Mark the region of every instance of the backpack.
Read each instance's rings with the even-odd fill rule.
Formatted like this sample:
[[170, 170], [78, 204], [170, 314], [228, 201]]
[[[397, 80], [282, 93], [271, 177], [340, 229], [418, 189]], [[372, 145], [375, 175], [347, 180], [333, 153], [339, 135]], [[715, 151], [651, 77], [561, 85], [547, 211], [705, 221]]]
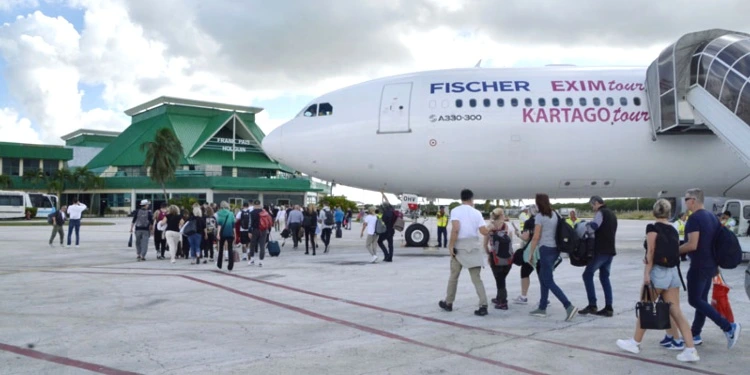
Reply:
[[250, 214], [249, 210], [242, 210], [241, 212], [240, 221], [240, 225], [243, 230], [245, 230], [249, 229], [250, 223]]
[[558, 250], [562, 253], [568, 253], [575, 252], [579, 245], [579, 238], [576, 230], [569, 225], [555, 212], [558, 220], [557, 221], [556, 233], [555, 237]]
[[273, 225], [273, 220], [269, 214], [265, 209], [264, 210], [263, 208], [259, 214], [260, 221], [258, 226], [259, 230], [263, 231], [267, 231], [271, 229]]
[[382, 234], [386, 232], [387, 231], [387, 227], [383, 221], [382, 219], [378, 218], [376, 222], [375, 229], [375, 233], [378, 234]]
[[152, 216], [149, 211], [143, 209], [139, 209], [136, 214], [136, 219], [135, 224], [136, 228], [148, 228], [149, 226], [149, 220]]
[[679, 234], [676, 229], [672, 228], [672, 233], [664, 233], [664, 231], [660, 229], [660, 226], [654, 225], [657, 235], [654, 252], [653, 259], [654, 264], [662, 267], [671, 268], [678, 266], [680, 264], [679, 245]]
[[334, 219], [334, 215], [332, 211], [328, 210], [329, 211], [324, 211], [325, 213], [325, 217], [324, 224], [327, 225], [332, 225], [335, 223]]
[[207, 217], [206, 220], [206, 228], [208, 233], [214, 233], [216, 229], [216, 221], [215, 217]]
[[192, 219], [185, 223], [183, 228], [182, 233], [185, 236], [190, 236], [196, 233], [197, 233], [196, 223], [196, 219]]
[[503, 224], [503, 227], [499, 230], [493, 233], [492, 238], [493, 248], [499, 259], [511, 259], [513, 256], [512, 243], [510, 238], [507, 233], [507, 224]]
[[58, 212], [53, 212], [47, 215], [47, 223], [51, 225], [55, 224], [54, 223], [53, 219], [57, 213]]
[[303, 227], [307, 227], [308, 228], [316, 226], [316, 221], [317, 215], [305, 212], [303, 219]]
[[720, 224], [715, 236], [713, 246], [713, 257], [719, 267], [725, 269], [734, 269], [742, 262], [742, 250], [736, 235], [728, 228]]

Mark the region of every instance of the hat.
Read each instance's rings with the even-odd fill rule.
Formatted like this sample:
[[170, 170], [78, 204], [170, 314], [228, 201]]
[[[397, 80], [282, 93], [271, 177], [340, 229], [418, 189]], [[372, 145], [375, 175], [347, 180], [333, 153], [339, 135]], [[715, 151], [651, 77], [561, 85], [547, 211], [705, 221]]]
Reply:
[[150, 202], [146, 199], [142, 199], [144, 200], [141, 200], [140, 204], [141, 206], [148, 205]]

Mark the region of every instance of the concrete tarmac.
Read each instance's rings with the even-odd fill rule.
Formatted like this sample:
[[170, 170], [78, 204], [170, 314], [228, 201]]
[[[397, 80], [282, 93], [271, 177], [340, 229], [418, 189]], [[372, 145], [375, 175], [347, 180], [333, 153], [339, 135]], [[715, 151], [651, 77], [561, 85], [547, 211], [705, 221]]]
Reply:
[[[743, 289], [746, 264], [723, 273], [732, 290], [729, 297], [736, 321], [746, 324], [745, 332], [736, 347], [729, 351], [724, 334], [709, 319], [702, 334], [704, 344], [698, 347], [701, 362], [686, 365], [675, 360], [678, 353], [659, 347], [663, 332], [648, 332], [638, 355], [621, 352], [614, 341], [632, 337], [635, 323], [634, 305], [638, 299], [643, 270], [644, 221], [619, 221], [618, 250], [612, 269], [615, 316], [611, 318], [580, 316], [567, 323], [562, 305], [551, 295], [547, 319], [528, 316], [539, 300], [539, 281], [533, 273], [528, 305], [511, 304], [507, 312], [491, 308], [488, 317], [473, 316], [478, 300], [466, 270], [462, 273], [453, 312], [443, 312], [436, 303], [445, 297], [449, 268], [447, 249], [404, 249], [397, 232], [394, 262], [371, 264], [357, 224], [340, 239], [333, 239], [329, 254], [304, 255], [304, 245], [296, 251], [288, 239], [280, 257], [266, 257], [263, 268], [240, 262], [231, 273], [212, 264], [190, 265], [190, 260], [156, 260], [152, 241], [146, 262], [136, 262], [135, 248], [127, 248], [129, 220], [111, 219], [116, 226], [81, 227], [81, 248], [48, 247], [49, 227], [0, 227], [0, 374], [13, 374], [498, 374], [742, 374], [750, 365], [750, 302]], [[567, 260], [555, 272], [555, 279], [572, 302], [581, 309], [588, 303], [579, 268], [572, 267]], [[520, 292], [519, 267], [514, 267], [507, 279], [509, 298], [515, 298]], [[496, 289], [490, 268], [484, 268], [481, 273], [489, 298], [495, 297]], [[687, 304], [686, 293], [681, 291], [683, 311], [691, 321], [695, 311]], [[604, 304], [601, 286], [595, 277], [600, 308]]]

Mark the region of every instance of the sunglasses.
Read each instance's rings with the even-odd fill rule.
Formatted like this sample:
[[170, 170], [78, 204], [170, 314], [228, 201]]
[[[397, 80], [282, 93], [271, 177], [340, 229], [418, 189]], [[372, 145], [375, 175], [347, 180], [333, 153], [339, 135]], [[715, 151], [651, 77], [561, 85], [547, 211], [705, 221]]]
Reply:
[[696, 198], [692, 197], [688, 197], [684, 198], [685, 203], [686, 202], [690, 200], [694, 200]]

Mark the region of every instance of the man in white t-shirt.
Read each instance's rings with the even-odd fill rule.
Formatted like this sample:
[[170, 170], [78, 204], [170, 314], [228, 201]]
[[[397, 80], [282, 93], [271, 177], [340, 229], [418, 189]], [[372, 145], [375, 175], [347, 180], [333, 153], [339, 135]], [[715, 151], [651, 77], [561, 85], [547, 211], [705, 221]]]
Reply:
[[276, 228], [277, 232], [282, 232], [286, 227], [286, 207], [282, 205], [278, 210], [275, 220], [276, 224]]
[[366, 248], [370, 253], [372, 257], [372, 264], [378, 261], [376, 244], [379, 236], [375, 232], [375, 230], [378, 218], [375, 213], [375, 209], [370, 208], [366, 216], [364, 217], [362, 229], [360, 238], [361, 236], [362, 238], [366, 229], [367, 231]]
[[455, 299], [459, 275], [464, 266], [468, 269], [479, 299], [479, 309], [474, 312], [477, 316], [484, 316], [488, 314], [487, 308], [488, 304], [486, 293], [480, 274], [484, 259], [485, 253], [481, 248], [480, 239], [488, 234], [486, 223], [480, 212], [474, 208], [472, 190], [465, 189], [461, 191], [461, 205], [451, 210], [450, 215], [452, 228], [448, 246], [451, 256], [451, 261], [450, 265], [451, 271], [448, 283], [446, 299], [439, 302], [439, 306], [446, 311], [452, 311], [452, 305]]
[[77, 198], [73, 201], [75, 202], [68, 207], [67, 212], [69, 216], [69, 223], [67, 243], [67, 247], [71, 247], [71, 237], [73, 232], [75, 231], [76, 238], [76, 242], [75, 246], [79, 248], [79, 235], [82, 213], [83, 211], [87, 210], [87, 206], [80, 202]]

